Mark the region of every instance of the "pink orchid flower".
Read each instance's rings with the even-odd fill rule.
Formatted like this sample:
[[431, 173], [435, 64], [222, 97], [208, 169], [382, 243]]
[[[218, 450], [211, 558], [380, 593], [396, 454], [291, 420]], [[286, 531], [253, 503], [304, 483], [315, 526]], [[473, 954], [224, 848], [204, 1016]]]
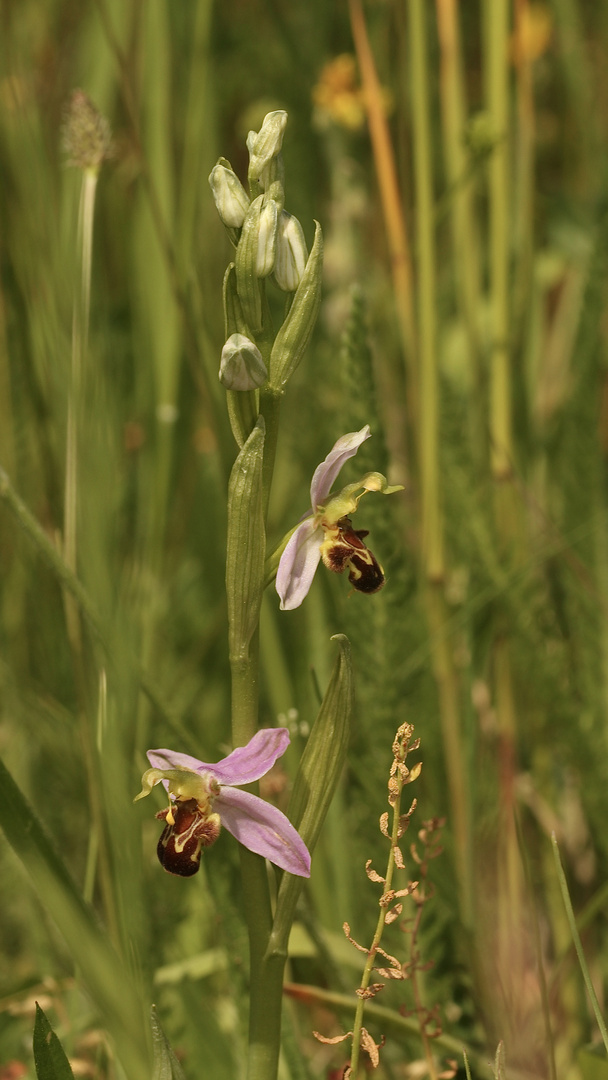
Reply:
[[285, 751], [291, 740], [286, 728], [258, 730], [246, 746], [237, 748], [216, 764], [207, 764], [189, 755], [165, 749], [149, 750], [147, 756], [151, 766], [142, 776], [142, 790], [135, 801], [146, 796], [158, 782], [162, 782], [169, 796], [169, 807], [155, 815], [166, 822], [157, 850], [160, 862], [168, 872], [182, 876], [192, 876], [199, 868], [202, 848], [210, 847], [218, 837], [222, 824], [243, 845], [290, 873], [306, 877], [310, 876], [310, 855], [302, 839], [283, 813], [271, 804], [238, 787], [261, 778]]
[[366, 491], [377, 491], [386, 494], [403, 489], [399, 486], [388, 486], [385, 476], [376, 472], [367, 473], [359, 480], [345, 487], [338, 493], [330, 494], [332, 486], [345, 462], [356, 454], [359, 448], [372, 434], [367, 424], [360, 431], [348, 433], [337, 440], [329, 454], [314, 472], [310, 489], [311, 507], [291, 536], [281, 556], [276, 576], [276, 589], [281, 601], [280, 608], [288, 611], [299, 606], [307, 594], [320, 561], [330, 569], [340, 574], [348, 568], [350, 582], [356, 590], [366, 593], [377, 592], [384, 584], [384, 572], [373, 554], [362, 540], [369, 534], [364, 530], [353, 530], [350, 515], [356, 511], [359, 500]]

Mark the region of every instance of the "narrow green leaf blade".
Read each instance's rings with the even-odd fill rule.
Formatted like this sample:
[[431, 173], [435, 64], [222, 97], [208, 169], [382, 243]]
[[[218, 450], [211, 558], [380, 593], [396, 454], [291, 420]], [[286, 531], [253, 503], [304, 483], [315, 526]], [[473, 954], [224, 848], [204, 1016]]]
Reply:
[[74, 1080], [74, 1075], [64, 1050], [59, 1039], [53, 1030], [44, 1012], [36, 1001], [36, 1014], [33, 1038], [33, 1048], [37, 1080]]
[[[339, 644], [339, 651], [325, 695], [300, 762], [287, 812], [289, 819], [298, 830], [304, 842], [312, 854], [344, 766], [348, 747], [354, 703], [354, 676], [352, 667], [350, 643], [346, 635], [336, 635], [331, 639]], [[278, 891], [275, 918], [269, 948], [279, 950], [286, 946], [303, 880], [288, 874], [284, 874]]]
[[156, 1007], [152, 1006], [150, 1015], [154, 1060], [154, 1070], [152, 1080], [185, 1080], [185, 1075], [177, 1058], [169, 1043], [160, 1023]]
[[149, 1080], [150, 1068], [147, 1031], [141, 1001], [129, 974], [101, 928], [93, 911], [85, 902], [76, 888], [50, 837], [3, 762], [0, 759], [0, 823], [10, 844], [21, 860], [42, 902], [54, 920], [78, 966], [83, 981], [115, 1042], [118, 1055], [131, 1080]]

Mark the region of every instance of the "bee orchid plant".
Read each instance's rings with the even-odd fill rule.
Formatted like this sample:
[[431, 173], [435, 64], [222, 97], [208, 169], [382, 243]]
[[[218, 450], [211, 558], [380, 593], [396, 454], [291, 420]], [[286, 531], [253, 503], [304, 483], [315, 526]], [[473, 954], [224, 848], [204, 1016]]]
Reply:
[[[338, 634], [341, 651], [298, 769], [286, 815], [243, 785], [254, 785], [286, 750], [290, 740], [286, 728], [258, 728], [258, 640], [261, 603], [265, 585], [266, 519], [279, 425], [281, 398], [309, 343], [320, 304], [323, 240], [318, 222], [309, 254], [300, 222], [286, 211], [281, 149], [287, 115], [280, 110], [267, 115], [259, 132], [250, 132], [247, 140], [250, 162], [247, 191], [224, 157], [211, 172], [210, 185], [221, 218], [236, 252], [224, 278], [225, 334], [218, 377], [226, 390], [229, 420], [239, 449], [229, 480], [226, 577], [232, 696], [232, 752], [213, 765], [181, 752], [165, 749], [150, 750], [138, 800], [162, 783], [170, 804], [156, 815], [164, 824], [157, 851], [163, 869], [186, 879], [196, 875], [203, 852], [216, 841], [222, 825], [239, 841], [244, 901], [251, 955], [248, 1080], [275, 1080], [279, 1061], [283, 969], [299, 891], [310, 872], [310, 857], [345, 761], [354, 696], [349, 641]], [[306, 597], [319, 562], [338, 574], [346, 571], [353, 588], [372, 595], [385, 584], [382, 567], [365, 543], [366, 530], [354, 530], [351, 519], [365, 491], [394, 492], [383, 475], [372, 471], [332, 494], [332, 487], [343, 466], [372, 434], [368, 426], [340, 437], [312, 477], [310, 507], [284, 547], [275, 579], [282, 610], [298, 607]], [[273, 327], [265, 290], [272, 285], [291, 295], [279, 329]], [[272, 905], [266, 859], [282, 872]]]

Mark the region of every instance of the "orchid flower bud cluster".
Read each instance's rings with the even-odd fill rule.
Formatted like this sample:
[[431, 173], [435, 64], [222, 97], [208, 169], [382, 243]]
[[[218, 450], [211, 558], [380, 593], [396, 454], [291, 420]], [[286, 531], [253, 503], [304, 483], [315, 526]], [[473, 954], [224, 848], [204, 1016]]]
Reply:
[[[236, 249], [233, 275], [229, 266], [225, 284], [225, 343], [222, 353], [219, 374], [220, 382], [230, 391], [256, 391], [264, 386], [271, 392], [280, 393], [299, 362], [309, 341], [319, 307], [322, 263], [322, 234], [317, 224], [312, 250], [309, 255], [301, 222], [285, 209], [284, 169], [281, 150], [288, 115], [282, 109], [267, 114], [259, 131], [250, 131], [247, 140], [249, 162], [247, 191], [226, 159], [220, 158], [208, 178], [218, 213]], [[283, 324], [276, 334], [272, 330], [264, 286], [269, 278], [285, 293], [295, 294]], [[244, 418], [236, 420], [234, 408], [230, 415], [238, 442], [242, 445]]]

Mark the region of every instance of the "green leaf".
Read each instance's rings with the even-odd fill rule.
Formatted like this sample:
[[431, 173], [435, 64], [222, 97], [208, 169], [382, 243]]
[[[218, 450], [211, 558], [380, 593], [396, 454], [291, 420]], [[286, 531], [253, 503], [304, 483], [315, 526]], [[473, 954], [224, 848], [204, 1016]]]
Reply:
[[44, 1012], [36, 1001], [36, 1014], [33, 1038], [33, 1048], [37, 1080], [74, 1080], [74, 1076], [67, 1057], [58, 1037], [54, 1032]]
[[555, 832], [551, 836], [553, 852], [559, 885], [579, 964], [606, 1052], [608, 1054], [608, 1030], [606, 1026], [592, 980], [577, 927], [565, 874], [562, 865]]
[[150, 1015], [154, 1060], [154, 1068], [152, 1080], [185, 1080], [185, 1076], [178, 1060], [167, 1039], [161, 1026], [155, 1006], [152, 1006]]
[[302, 756], [288, 807], [288, 816], [311, 852], [314, 848], [343, 768], [349, 743], [351, 720], [354, 707], [354, 681], [351, 658], [350, 642], [345, 635], [335, 635], [332, 640], [337, 641], [340, 648], [325, 695]]
[[[349, 639], [343, 635], [335, 635], [331, 640], [337, 642], [340, 650], [333, 669], [331, 678], [300, 762], [288, 808], [287, 815], [300, 834], [312, 854], [343, 769], [348, 748], [354, 703], [354, 680]], [[287, 941], [303, 879], [284, 873], [279, 889], [270, 949], [280, 949]]]
[[262, 474], [265, 431], [264, 417], [259, 417], [257, 423], [235, 462], [229, 479], [226, 575], [229, 626], [229, 645], [231, 662], [247, 659], [250, 641], [258, 624], [264, 578], [265, 536], [263, 509]]

